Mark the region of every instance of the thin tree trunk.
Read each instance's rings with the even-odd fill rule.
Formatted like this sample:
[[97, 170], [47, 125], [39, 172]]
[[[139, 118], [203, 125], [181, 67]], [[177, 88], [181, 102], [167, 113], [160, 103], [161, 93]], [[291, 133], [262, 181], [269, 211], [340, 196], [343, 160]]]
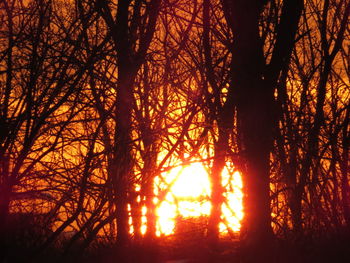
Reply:
[[149, 178], [149, 180], [145, 183], [144, 187], [144, 191], [143, 191], [145, 199], [145, 203], [147, 210], [146, 216], [147, 220], [147, 230], [145, 238], [147, 243], [148, 242], [152, 243], [155, 241], [156, 233], [156, 207], [153, 201], [154, 197], [154, 180], [153, 182], [154, 177], [153, 176]]
[[[135, 79], [140, 66], [144, 63], [147, 52], [155, 30], [155, 26], [159, 11], [160, 1], [152, 0], [147, 7], [147, 13], [148, 19], [145, 19], [145, 24], [136, 24], [134, 28], [130, 26], [130, 17], [139, 15], [140, 4], [133, 5], [132, 0], [118, 1], [116, 17], [111, 10], [108, 1], [100, 0], [97, 5], [98, 11], [103, 17], [110, 31], [115, 46], [118, 70], [118, 78], [116, 88], [117, 94], [115, 108], [115, 132], [114, 147], [113, 151], [114, 155], [110, 176], [114, 193], [112, 202], [116, 205], [117, 225], [117, 241], [121, 254], [125, 253], [124, 248], [128, 246], [130, 241], [129, 228], [128, 196], [130, 192], [134, 177], [133, 173], [132, 138], [132, 116], [134, 99], [133, 96]], [[139, 41], [139, 50], [134, 50], [137, 46], [136, 41]], [[139, 18], [135, 17], [136, 21]], [[131, 10], [135, 11], [133, 14]]]
[[211, 247], [215, 249], [218, 241], [219, 235], [219, 227], [222, 210], [222, 205], [224, 201], [222, 181], [222, 172], [225, 166], [226, 159], [226, 155], [228, 147], [229, 130], [225, 129], [222, 125], [219, 125], [219, 135], [218, 142], [216, 142], [214, 147], [215, 149], [213, 165], [211, 169], [210, 177], [211, 183], [211, 203], [212, 207], [208, 223], [208, 237]]
[[[216, 94], [214, 105], [209, 105], [210, 113], [216, 121], [217, 125], [218, 133], [217, 141], [214, 141], [214, 150], [213, 163], [210, 174], [211, 188], [211, 203], [212, 207], [208, 222], [208, 241], [211, 248], [215, 250], [218, 244], [219, 234], [219, 226], [221, 219], [222, 209], [222, 205], [224, 201], [224, 189], [222, 185], [222, 172], [225, 166], [227, 153], [229, 148], [229, 138], [233, 128], [234, 112], [234, 107], [232, 97], [228, 97], [223, 105], [221, 105], [220, 94], [219, 96], [220, 91], [217, 85], [215, 77], [211, 52], [210, 35], [210, 0], [204, 0], [203, 5], [203, 40], [205, 61], [206, 79]], [[232, 90], [232, 84], [230, 88]]]
[[349, 126], [350, 120], [349, 122], [350, 114], [350, 107], [349, 105], [346, 114], [344, 124], [342, 131], [343, 132], [342, 136], [343, 138], [342, 143], [343, 149], [340, 167], [341, 167], [341, 183], [342, 191], [341, 189], [342, 201], [343, 211], [347, 229], [348, 233], [350, 233], [350, 196], [349, 173], [349, 147], [350, 141]]
[[113, 189], [115, 189], [115, 193], [114, 195], [116, 207], [117, 221], [117, 242], [120, 246], [122, 248], [127, 246], [129, 242], [129, 226], [128, 219], [129, 221], [128, 202], [128, 194], [132, 178], [132, 167], [133, 167], [131, 154], [132, 150], [131, 143], [131, 132], [132, 122], [131, 118], [133, 98], [132, 97], [132, 91], [133, 79], [129, 76], [130, 72], [125, 70], [123, 66], [120, 65], [118, 75], [117, 95], [116, 110], [116, 117], [115, 154], [112, 175]]

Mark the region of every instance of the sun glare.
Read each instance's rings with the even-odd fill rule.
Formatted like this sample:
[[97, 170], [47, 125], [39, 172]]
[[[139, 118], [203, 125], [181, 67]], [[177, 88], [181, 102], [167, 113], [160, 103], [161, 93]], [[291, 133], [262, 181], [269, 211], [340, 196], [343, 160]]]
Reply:
[[[163, 174], [161, 178], [157, 177], [155, 181], [156, 189], [155, 194], [160, 197], [163, 192], [164, 197], [157, 201], [157, 235], [168, 235], [174, 233], [176, 217], [189, 218], [193, 218], [203, 216], [209, 216], [211, 208], [210, 197], [210, 184], [208, 172], [200, 162], [196, 162], [189, 165], [174, 168], [168, 172]], [[232, 231], [239, 231], [240, 227], [240, 222], [243, 216], [242, 199], [242, 181], [239, 172], [230, 172], [226, 167], [222, 174], [222, 185], [226, 190], [224, 194], [225, 201], [222, 207], [222, 222], [219, 227], [222, 234]]]

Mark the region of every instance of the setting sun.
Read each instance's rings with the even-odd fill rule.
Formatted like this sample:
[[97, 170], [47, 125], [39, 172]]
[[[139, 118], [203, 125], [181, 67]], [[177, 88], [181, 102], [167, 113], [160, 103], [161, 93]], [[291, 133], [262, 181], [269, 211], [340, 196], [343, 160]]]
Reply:
[[[155, 181], [157, 189], [155, 194], [160, 197], [161, 193], [165, 193], [163, 200], [158, 200], [157, 207], [157, 235], [168, 235], [174, 233], [176, 217], [189, 218], [194, 218], [204, 216], [209, 216], [211, 208], [210, 198], [211, 190], [208, 172], [200, 161], [189, 165], [177, 167], [163, 174], [161, 178], [157, 177]], [[242, 183], [240, 174], [237, 172], [229, 172], [226, 167], [222, 173], [222, 185], [226, 190], [224, 194], [225, 201], [222, 207], [222, 222], [220, 225], [220, 231], [223, 235], [228, 231], [239, 231], [240, 227], [240, 222], [243, 216], [242, 207]]]
[[203, 0], [150, 0], [134, 1], [103, 0], [93, 1], [71, 0], [0, 0], [0, 262], [138, 262], [238, 262], [243, 263], [270, 262], [350, 262], [350, 154], [350, 0], [267, 0], [263, 1]]

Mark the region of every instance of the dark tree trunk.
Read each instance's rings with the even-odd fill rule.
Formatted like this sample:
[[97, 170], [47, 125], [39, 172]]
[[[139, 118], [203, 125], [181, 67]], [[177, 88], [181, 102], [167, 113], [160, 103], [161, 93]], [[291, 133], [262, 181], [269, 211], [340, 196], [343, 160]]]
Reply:
[[[117, 243], [122, 247], [127, 246], [129, 241], [129, 229], [128, 194], [129, 190], [132, 178], [133, 178], [132, 147], [131, 143], [132, 141], [131, 135], [132, 123], [132, 107], [133, 103], [132, 86], [134, 82], [134, 74], [125, 68], [125, 66], [120, 66], [118, 73], [117, 97], [116, 106], [115, 152], [114, 171], [112, 171], [112, 180], [114, 188], [116, 191], [114, 196], [116, 204], [117, 222]], [[124, 63], [124, 65], [130, 65], [130, 63]]]
[[214, 250], [218, 242], [219, 232], [219, 227], [221, 215], [222, 211], [221, 210], [224, 199], [223, 192], [224, 189], [222, 185], [222, 172], [225, 166], [227, 149], [228, 149], [228, 140], [230, 132], [221, 122], [221, 126], [219, 123], [219, 137], [217, 141], [214, 146], [214, 158], [213, 165], [211, 169], [210, 177], [211, 183], [211, 204], [212, 206], [208, 224], [208, 238], [211, 246]]
[[12, 188], [9, 184], [5, 183], [3, 183], [0, 187], [1, 187], [0, 194], [0, 260], [5, 260], [9, 251], [8, 250], [9, 246], [8, 248], [9, 243], [8, 242], [10, 233], [9, 232], [8, 220], [9, 212], [10, 200], [10, 196], [12, 191], [11, 188]]
[[131, 212], [130, 210], [132, 219], [133, 233], [133, 237], [134, 241], [139, 242], [142, 238], [141, 232], [142, 220], [142, 205], [139, 199], [140, 197], [140, 192], [131, 190], [130, 197], [129, 196]]
[[262, 100], [261, 96], [253, 96], [246, 103], [251, 105], [249, 109], [242, 108], [238, 107], [239, 130], [242, 135], [242, 143], [244, 147], [245, 169], [243, 176], [243, 189], [244, 195], [243, 199], [244, 215], [242, 226], [241, 235], [244, 247], [248, 249], [247, 255], [252, 256], [251, 251], [256, 251], [256, 258], [249, 258], [248, 262], [255, 260], [260, 257], [268, 258], [273, 235], [271, 226], [270, 191], [269, 185], [270, 181], [269, 175], [270, 173], [269, 165], [270, 159], [270, 150], [272, 146], [270, 119], [271, 113], [266, 104], [262, 106]]
[[343, 149], [340, 167], [341, 167], [341, 187], [342, 205], [344, 213], [345, 220], [348, 233], [350, 233], [350, 196], [349, 173], [349, 149], [350, 139], [349, 126], [350, 120], [349, 122], [350, 114], [350, 107], [349, 105], [345, 116], [345, 120], [343, 124], [344, 125], [342, 131], [342, 138], [343, 136], [342, 145]]
[[242, 158], [245, 162], [245, 168], [243, 172], [243, 196], [244, 215], [241, 232], [242, 243], [247, 262], [257, 262], [263, 260], [270, 263], [273, 259], [270, 253], [272, 247], [273, 233], [271, 225], [270, 192], [270, 153], [273, 147], [274, 131], [277, 127], [274, 94], [281, 70], [287, 66], [294, 43], [294, 39], [302, 7], [302, 1], [284, 1], [280, 22], [276, 27], [277, 33], [276, 42], [274, 47], [270, 64], [266, 66], [263, 55], [263, 44], [259, 34], [259, 21], [266, 1], [223, 0], [225, 16], [233, 32], [232, 63], [231, 71], [232, 77], [232, 84], [234, 88], [232, 93], [236, 101], [237, 115], [237, 122]]
[[[118, 71], [118, 78], [116, 88], [117, 94], [115, 107], [115, 132], [114, 147], [113, 151], [114, 155], [111, 172], [110, 174], [114, 193], [112, 203], [116, 204], [117, 228], [117, 238], [118, 248], [122, 257], [127, 252], [123, 249], [128, 246], [130, 241], [129, 228], [129, 214], [128, 207], [130, 190], [134, 179], [133, 168], [134, 166], [132, 152], [132, 130], [133, 128], [132, 117], [134, 102], [134, 85], [136, 76], [140, 66], [144, 63], [147, 52], [155, 30], [155, 26], [159, 11], [160, 1], [154, 0], [148, 3], [146, 15], [148, 19], [143, 20], [139, 18], [141, 5], [139, 3], [134, 5], [133, 1], [127, 0], [118, 2], [116, 17], [111, 10], [108, 1], [100, 0], [97, 5], [98, 11], [103, 17], [111, 34], [116, 52]], [[130, 20], [134, 19], [140, 23], [130, 27]], [[139, 48], [136, 43], [139, 42]], [[140, 21], [144, 21], [144, 24]]]
[[222, 185], [222, 172], [225, 166], [226, 158], [229, 148], [229, 139], [233, 128], [234, 112], [234, 108], [232, 96], [228, 97], [227, 98], [223, 105], [220, 98], [220, 89], [217, 85], [217, 81], [215, 76], [214, 71], [210, 39], [210, 0], [203, 0], [203, 42], [204, 48], [206, 81], [207, 81], [216, 93], [215, 98], [214, 105], [208, 105], [210, 112], [212, 121], [216, 120], [217, 128], [218, 130], [217, 141], [214, 141], [214, 150], [213, 163], [210, 174], [211, 188], [211, 203], [212, 207], [208, 223], [208, 239], [210, 247], [214, 250], [217, 248], [219, 236], [219, 226], [221, 219], [222, 209], [222, 205], [224, 201], [224, 189]]
[[[144, 83], [144, 107], [145, 115], [141, 120], [141, 132], [142, 140], [144, 147], [144, 152], [143, 156], [144, 166], [142, 170], [142, 175], [141, 196], [143, 204], [147, 208], [146, 216], [147, 222], [146, 224], [147, 228], [145, 236], [145, 242], [147, 246], [151, 246], [154, 244], [156, 237], [156, 206], [154, 202], [154, 196], [155, 198], [154, 189], [154, 181], [155, 177], [159, 175], [156, 171], [158, 170], [157, 163], [159, 148], [159, 143], [158, 139], [157, 130], [152, 127], [152, 123], [150, 114], [150, 87], [149, 83], [148, 76], [146, 75]], [[148, 69], [145, 65], [145, 73], [148, 74]]]
[[259, 259], [264, 258], [268, 261], [270, 254], [270, 248], [273, 235], [271, 224], [271, 216], [269, 190], [269, 172], [270, 151], [272, 147], [273, 138], [272, 133], [274, 97], [273, 96], [273, 87], [268, 87], [262, 78], [262, 70], [264, 64], [262, 50], [262, 45], [259, 38], [258, 19], [263, 6], [259, 4], [242, 1], [235, 1], [231, 9], [232, 13], [232, 26], [234, 38], [233, 50], [232, 75], [233, 84], [235, 88], [234, 93], [236, 100], [238, 124], [238, 130], [242, 147], [241, 155], [245, 161], [245, 171], [243, 171], [243, 189], [244, 195], [243, 200], [244, 212], [244, 216], [242, 224], [241, 235], [244, 254], [247, 262], [255, 262]]
[[156, 207], [153, 201], [154, 197], [154, 180], [153, 182], [154, 177], [152, 176], [145, 185], [145, 189], [144, 193], [145, 199], [145, 203], [147, 210], [146, 216], [147, 220], [147, 224], [146, 241], [147, 242], [153, 243], [155, 241], [156, 233]]

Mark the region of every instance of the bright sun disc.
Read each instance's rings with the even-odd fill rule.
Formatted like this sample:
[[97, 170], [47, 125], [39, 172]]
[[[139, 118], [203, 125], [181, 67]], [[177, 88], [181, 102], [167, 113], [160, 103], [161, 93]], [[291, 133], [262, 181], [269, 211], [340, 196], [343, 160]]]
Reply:
[[[168, 172], [163, 174], [162, 178], [156, 178], [155, 183], [157, 188], [166, 193], [162, 201], [158, 204], [157, 213], [157, 235], [168, 235], [174, 233], [176, 217], [180, 216], [185, 218], [205, 216], [209, 216], [211, 208], [210, 197], [210, 184], [208, 172], [200, 162], [196, 162], [189, 165], [174, 168]], [[222, 222], [220, 225], [220, 231], [225, 234], [228, 231], [239, 231], [240, 227], [240, 222], [243, 216], [242, 197], [242, 181], [239, 172], [230, 173], [226, 167], [222, 174], [222, 184], [226, 191], [224, 194], [226, 201], [222, 206]], [[158, 196], [159, 192], [157, 189], [154, 193]]]

